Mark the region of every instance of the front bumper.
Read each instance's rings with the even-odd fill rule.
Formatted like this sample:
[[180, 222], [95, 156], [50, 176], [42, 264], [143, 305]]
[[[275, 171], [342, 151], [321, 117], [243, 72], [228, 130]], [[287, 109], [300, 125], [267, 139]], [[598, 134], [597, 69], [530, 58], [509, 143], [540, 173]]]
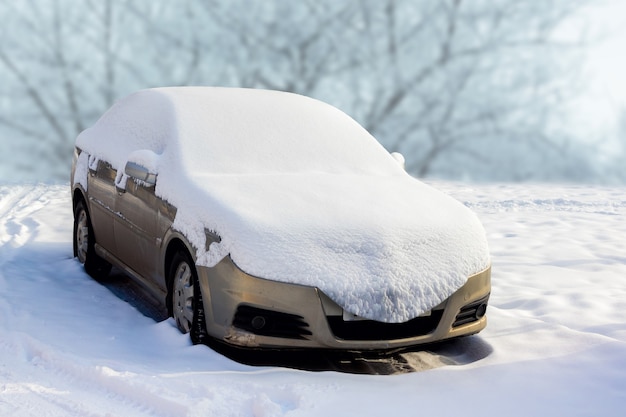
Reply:
[[383, 350], [413, 346], [476, 333], [485, 328], [487, 319], [484, 315], [491, 287], [490, 281], [491, 267], [470, 277], [465, 285], [432, 310], [429, 316], [417, 318], [406, 323], [390, 324], [366, 320], [344, 320], [342, 308], [317, 288], [257, 278], [244, 273], [228, 257], [212, 268], [198, 267], [198, 277], [203, 296], [207, 331], [212, 337], [229, 344], [243, 347], [266, 348], [320, 348], [350, 350]]

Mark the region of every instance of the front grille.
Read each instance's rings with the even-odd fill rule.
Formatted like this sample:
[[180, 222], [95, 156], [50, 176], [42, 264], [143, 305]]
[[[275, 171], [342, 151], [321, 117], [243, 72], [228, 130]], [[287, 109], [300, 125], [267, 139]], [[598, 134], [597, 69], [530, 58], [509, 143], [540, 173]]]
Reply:
[[326, 316], [332, 332], [336, 337], [346, 340], [389, 340], [402, 339], [429, 334], [436, 329], [443, 314], [443, 310], [433, 310], [430, 316], [416, 318], [404, 323], [385, 323], [371, 320], [349, 321], [344, 321], [342, 316]]
[[488, 295], [465, 306], [461, 308], [460, 312], [458, 313], [452, 326], [453, 327], [457, 327], [472, 322], [477, 321], [485, 315], [486, 310], [489, 298], [489, 293]]
[[238, 328], [259, 335], [292, 339], [303, 339], [312, 334], [308, 329], [309, 325], [305, 322], [301, 316], [258, 308], [246, 305], [240, 305], [235, 314], [232, 325]]

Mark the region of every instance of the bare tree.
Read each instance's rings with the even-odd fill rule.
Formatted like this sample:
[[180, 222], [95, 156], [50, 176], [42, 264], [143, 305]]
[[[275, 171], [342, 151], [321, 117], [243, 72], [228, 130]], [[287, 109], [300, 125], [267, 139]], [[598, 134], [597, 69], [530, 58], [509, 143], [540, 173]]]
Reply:
[[[264, 3], [201, 1], [205, 18], [219, 29], [218, 49], [234, 70], [228, 84], [284, 90], [310, 95], [333, 103], [355, 117], [388, 148], [406, 152], [409, 170], [420, 176], [432, 174], [483, 177], [495, 173], [502, 179], [524, 179], [541, 176], [551, 167], [543, 161], [559, 159], [565, 166], [569, 161], [579, 168], [585, 168], [585, 161], [576, 155], [566, 155], [566, 137], [547, 134], [560, 105], [555, 99], [567, 100], [577, 73], [572, 64], [581, 50], [574, 45], [565, 45], [553, 36], [559, 25], [587, 2], [558, 0], [548, 2], [491, 0], [486, 1], [440, 0], [406, 1], [388, 0], [348, 2], [279, 2]], [[586, 169], [577, 169], [582, 174], [590, 174]]]
[[202, 52], [195, 41], [195, 32], [190, 28], [191, 37], [185, 45], [158, 45], [154, 30], [158, 24], [146, 28], [145, 19], [159, 19], [169, 25], [167, 29], [179, 37], [180, 30], [175, 27], [193, 19], [188, 12], [190, 2], [171, 16], [176, 23], [163, 16], [160, 2], [136, 4], [125, 0], [86, 0], [79, 2], [64, 0], [42, 1], [32, 0], [28, 2], [4, 2], [0, 7], [3, 21], [0, 45], [0, 73], [9, 85], [0, 91], [0, 99], [11, 103], [10, 107], [0, 115], [0, 126], [3, 145], [9, 149], [11, 170], [23, 170], [26, 178], [67, 178], [73, 143], [79, 133], [94, 122], [116, 99], [137, 89], [166, 84], [184, 84], [193, 81], [194, 68], [198, 66], [199, 56]]
[[11, 140], [19, 146], [18, 151], [29, 156], [17, 160], [26, 164], [27, 170], [47, 165], [53, 178], [67, 173], [67, 161], [71, 154], [70, 140], [86, 127], [85, 118], [86, 111], [84, 99], [88, 90], [101, 84], [85, 65], [87, 53], [91, 53], [88, 35], [84, 33], [83, 16], [78, 16], [75, 9], [69, 8], [59, 0], [44, 4], [38, 2], [18, 3], [4, 3], [5, 12], [13, 16], [13, 28], [6, 27], [0, 50], [0, 61], [12, 87], [9, 91], [4, 91], [5, 98], [13, 104], [12, 111], [0, 121], [22, 140]]
[[554, 127], [561, 101], [566, 101], [576, 74], [572, 62], [577, 48], [557, 42], [554, 35], [560, 24], [589, 0], [515, 0], [356, 0], [341, 2], [326, 0], [252, 2], [248, 1], [193, 0], [136, 2], [127, 0], [31, 1], [2, 3], [0, 9], [0, 75], [9, 82], [0, 88], [0, 103], [9, 103], [0, 114], [0, 138], [14, 147], [10, 151], [29, 155], [15, 161], [47, 160], [49, 167], [37, 164], [55, 178], [66, 178], [73, 139], [118, 98], [140, 88], [164, 85], [219, 85], [277, 89], [309, 95], [333, 104], [354, 116], [389, 149], [405, 152], [409, 170], [418, 175], [468, 176], [476, 178], [521, 179], [563, 175], [574, 170], [581, 175], [591, 175], [590, 162], [569, 146], [571, 137]]

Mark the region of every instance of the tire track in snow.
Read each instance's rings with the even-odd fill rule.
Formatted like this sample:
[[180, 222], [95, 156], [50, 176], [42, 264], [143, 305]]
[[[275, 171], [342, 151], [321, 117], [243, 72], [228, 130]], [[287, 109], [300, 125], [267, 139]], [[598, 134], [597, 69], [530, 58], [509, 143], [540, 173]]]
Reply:
[[[3, 407], [9, 410], [20, 410], [20, 398], [14, 394], [28, 394], [30, 410], [23, 414], [14, 411], [9, 415], [54, 415], [102, 416], [102, 408], [112, 415], [152, 416], [157, 417], [176, 417], [188, 415], [188, 406], [163, 398], [163, 392], [154, 393], [154, 388], [140, 380], [140, 376], [125, 372], [117, 372], [107, 367], [86, 365], [56, 352], [53, 348], [26, 334], [21, 334], [18, 340], [0, 347], [11, 351], [22, 360], [23, 375], [0, 374], [3, 381], [0, 385], [0, 411], [4, 411]], [[32, 396], [36, 396], [36, 403], [32, 405]], [[100, 403], [105, 401], [108, 406]]]
[[[143, 376], [125, 372], [117, 372], [107, 367], [81, 363], [80, 358], [65, 357], [63, 353], [56, 352], [54, 348], [26, 334], [21, 333], [12, 337], [10, 342], [4, 341], [0, 344], [0, 357], [13, 363], [12, 368], [18, 372], [0, 372], [0, 415], [23, 416], [70, 416], [100, 416], [104, 415], [168, 417], [180, 417], [188, 415], [189, 407], [163, 397], [167, 393], [172, 399], [176, 394], [155, 386], [151, 381], [145, 382]], [[23, 397], [28, 397], [28, 407], [24, 408]], [[106, 410], [108, 414], [102, 414], [102, 410]]]
[[0, 187], [0, 243], [4, 246], [8, 243], [15, 247], [23, 245], [35, 237], [38, 223], [30, 216], [45, 207], [49, 198], [45, 195], [56, 191], [56, 189], [42, 185], [33, 185], [31, 186], [22, 186]]
[[[126, 374], [122, 375], [106, 367], [84, 364], [43, 341], [37, 339], [37, 335], [26, 334], [10, 328], [32, 314], [27, 304], [12, 305], [8, 290], [22, 292], [26, 290], [9, 281], [17, 277], [10, 277], [9, 271], [14, 270], [17, 263], [21, 263], [29, 243], [58, 244], [54, 242], [56, 233], [60, 233], [63, 240], [67, 240], [68, 223], [72, 221], [70, 198], [66, 186], [36, 185], [0, 186], [0, 335], [0, 350], [3, 361], [17, 363], [21, 373], [0, 372], [0, 415], [27, 416], [33, 415], [46, 416], [74, 415], [87, 416], [103, 416], [102, 409], [113, 415], [154, 416], [184, 416], [188, 414], [188, 407], [162, 397], [163, 392], [153, 393], [153, 386]], [[38, 267], [36, 262], [54, 261], [59, 255], [54, 253], [52, 258], [38, 259], [31, 265], [35, 273], [42, 272], [43, 283], [51, 276], [46, 266]], [[28, 396], [28, 407], [24, 407], [21, 400]]]
[[[33, 240], [37, 233], [38, 223], [30, 216], [35, 212], [46, 206], [44, 195], [51, 192], [51, 187], [42, 185], [25, 185], [21, 186], [0, 186], [0, 294], [7, 286], [3, 267], [16, 256], [16, 249]], [[0, 298], [0, 312], [4, 312], [2, 300]]]

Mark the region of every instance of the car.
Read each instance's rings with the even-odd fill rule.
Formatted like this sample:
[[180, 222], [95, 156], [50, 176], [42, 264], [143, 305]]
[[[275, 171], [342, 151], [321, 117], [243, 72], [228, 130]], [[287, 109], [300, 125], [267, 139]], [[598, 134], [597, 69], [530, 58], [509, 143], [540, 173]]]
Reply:
[[243, 348], [311, 348], [370, 351], [404, 348], [477, 333], [486, 327], [486, 311], [491, 289], [491, 264], [485, 231], [476, 215], [459, 202], [406, 173], [402, 155], [389, 152], [355, 120], [333, 106], [303, 95], [269, 90], [216, 87], [164, 87], [139, 91], [115, 103], [96, 123], [77, 136], [72, 166], [71, 187], [74, 217], [73, 252], [89, 274], [97, 278], [107, 276], [113, 265], [134, 278], [164, 305], [181, 333], [189, 333], [193, 343], [216, 341]]

